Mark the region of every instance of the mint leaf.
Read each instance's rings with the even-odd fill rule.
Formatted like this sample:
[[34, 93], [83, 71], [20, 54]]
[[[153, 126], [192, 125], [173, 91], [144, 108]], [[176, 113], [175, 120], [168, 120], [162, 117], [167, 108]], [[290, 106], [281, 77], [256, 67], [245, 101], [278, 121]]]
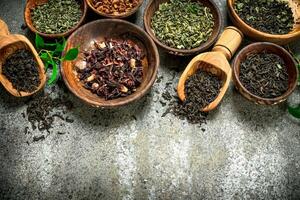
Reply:
[[46, 62], [51, 61], [51, 58], [49, 54], [45, 52], [40, 54], [40, 58], [45, 62], [43, 63], [48, 63]]
[[51, 64], [52, 66], [52, 73], [50, 79], [48, 81], [48, 85], [51, 85], [55, 83], [58, 77], [58, 72], [59, 72], [58, 68], [59, 68], [57, 63], [56, 63], [52, 60]]
[[40, 49], [44, 48], [45, 44], [43, 38], [37, 34], [36, 33], [35, 40], [36, 48], [39, 49]]
[[71, 48], [62, 59], [62, 60], [67, 61], [75, 60], [77, 57], [79, 53], [79, 49], [77, 48]]
[[300, 105], [296, 106], [298, 107], [288, 107], [288, 112], [294, 117], [300, 119]]

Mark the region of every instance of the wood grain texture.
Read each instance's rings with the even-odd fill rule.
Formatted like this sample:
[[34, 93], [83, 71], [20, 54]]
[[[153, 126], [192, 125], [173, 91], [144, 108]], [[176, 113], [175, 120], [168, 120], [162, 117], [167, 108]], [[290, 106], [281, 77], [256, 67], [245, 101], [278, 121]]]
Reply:
[[[103, 19], [88, 23], [80, 28], [71, 35], [68, 40], [64, 52], [66, 52], [71, 48], [79, 45], [80, 51], [78, 58], [74, 61], [65, 61], [62, 63], [61, 72], [66, 85], [75, 95], [88, 104], [95, 107], [108, 108], [116, 107], [128, 104], [141, 98], [148, 92], [156, 79], [159, 62], [159, 57], [157, 49], [154, 42], [151, 39], [142, 29], [135, 25], [126, 21], [117, 19]], [[141, 84], [134, 93], [126, 97], [110, 100], [106, 100], [100, 97], [83, 87], [83, 83], [77, 78], [76, 72], [76, 68], [84, 63], [83, 51], [93, 48], [94, 41], [104, 41], [105, 38], [128, 38], [132, 40], [140, 46], [146, 54], [147, 59], [143, 63], [143, 79]]]
[[143, 4], [144, 0], [139, 0], [139, 2], [137, 6], [128, 12], [127, 12], [120, 14], [109, 14], [102, 12], [101, 12], [95, 8], [92, 4], [92, 0], [85, 0], [90, 9], [91, 9], [97, 14], [104, 17], [116, 19], [121, 19], [126, 18], [132, 15], [137, 12], [141, 5]]
[[[268, 105], [274, 105], [282, 102], [286, 100], [290, 94], [294, 91], [297, 85], [298, 75], [298, 70], [295, 62], [292, 56], [283, 48], [275, 44], [266, 42], [258, 42], [249, 45], [242, 49], [236, 57], [232, 63], [233, 73], [233, 79], [235, 86], [240, 93], [247, 99], [257, 104]], [[282, 96], [275, 98], [263, 98], [255, 95], [248, 91], [242, 84], [239, 78], [240, 69], [240, 65], [246, 58], [248, 54], [255, 53], [259, 53], [264, 51], [275, 54], [282, 58], [287, 68], [289, 80], [288, 83], [288, 90]]]
[[227, 0], [228, 13], [234, 25], [238, 27], [244, 34], [257, 41], [263, 41], [275, 43], [280, 45], [284, 45], [296, 40], [300, 38], [300, 1], [298, 0], [288, 0], [289, 4], [292, 9], [295, 21], [294, 28], [290, 33], [282, 35], [271, 34], [263, 32], [260, 31], [253, 28], [244, 22], [238, 15], [235, 11], [234, 8], [234, 0]]
[[[40, 90], [44, 87], [46, 81], [46, 77], [44, 65], [38, 54], [35, 49], [31, 43], [25, 36], [16, 34], [12, 35], [10, 35], [6, 24], [1, 19], [0, 21], [0, 30], [5, 30], [4, 32], [8, 34], [8, 35], [4, 35], [3, 32], [0, 34], [0, 81], [6, 90], [13, 95], [17, 97], [21, 97], [28, 96], [32, 95]], [[2, 66], [6, 59], [15, 52], [20, 49], [26, 49], [32, 52], [33, 55], [36, 61], [39, 68], [39, 75], [41, 82], [38, 88], [34, 91], [30, 93], [21, 91], [22, 92], [19, 92], [13, 87], [11, 83], [2, 73]]]
[[87, 11], [87, 5], [85, 1], [86, 0], [78, 0], [81, 6], [80, 7], [82, 12], [82, 16], [80, 20], [77, 24], [76, 26], [75, 26], [71, 29], [63, 33], [54, 34], [50, 34], [39, 32], [34, 26], [31, 19], [31, 9], [32, 9], [39, 5], [45, 4], [49, 0], [27, 0], [24, 13], [24, 20], [26, 24], [32, 32], [37, 33], [42, 36], [48, 38], [55, 38], [66, 37], [68, 36], [82, 25], [85, 19]]
[[216, 41], [221, 30], [223, 26], [223, 18], [218, 7], [217, 6], [212, 0], [191, 0], [200, 2], [205, 6], [210, 8], [213, 15], [214, 21], [215, 23], [213, 31], [211, 37], [204, 43], [198, 47], [193, 49], [187, 50], [178, 49], [170, 47], [166, 45], [159, 41], [159, 40], [155, 35], [153, 30], [152, 29], [151, 24], [151, 20], [154, 14], [158, 9], [160, 4], [163, 3], [170, 1], [168, 0], [151, 0], [145, 9], [144, 16], [144, 25], [145, 29], [158, 46], [160, 47], [167, 52], [174, 55], [185, 56], [194, 55], [203, 52], [213, 45]]
[[186, 98], [185, 93], [185, 83], [188, 78], [192, 75], [196, 73], [198, 69], [210, 72], [217, 76], [221, 79], [223, 84], [220, 90], [219, 94], [216, 99], [203, 109], [202, 111], [207, 112], [212, 110], [216, 108], [219, 104], [223, 98], [228, 88], [229, 84], [231, 80], [232, 72], [230, 65], [228, 62], [237, 49], [240, 45], [242, 41], [243, 35], [237, 28], [229, 26], [231, 27], [227, 27], [221, 35], [214, 48], [212, 52], [203, 53], [193, 58], [184, 71], [179, 80], [177, 91], [179, 97], [183, 102]]

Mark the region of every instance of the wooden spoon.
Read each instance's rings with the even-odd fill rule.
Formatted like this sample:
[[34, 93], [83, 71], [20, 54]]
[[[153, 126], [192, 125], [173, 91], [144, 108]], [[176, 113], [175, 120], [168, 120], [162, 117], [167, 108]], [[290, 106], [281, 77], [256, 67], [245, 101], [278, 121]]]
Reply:
[[[44, 65], [38, 54], [35, 49], [31, 43], [25, 36], [17, 34], [10, 34], [7, 26], [5, 22], [0, 19], [0, 81], [8, 92], [17, 97], [20, 97], [29, 96], [37, 92], [42, 88], [44, 87], [46, 81], [46, 77]], [[22, 91], [18, 91], [14, 88], [12, 84], [2, 73], [2, 65], [9, 56], [19, 49], [26, 49], [32, 52], [33, 55], [37, 63], [39, 70], [40, 84], [36, 90], [30, 93]]]
[[241, 31], [235, 27], [229, 25], [224, 31], [215, 45], [212, 50], [212, 52], [203, 53], [193, 58], [186, 68], [181, 77], [178, 84], [177, 91], [179, 97], [181, 101], [185, 101], [185, 83], [188, 78], [192, 75], [196, 73], [198, 69], [210, 72], [220, 77], [223, 82], [223, 85], [216, 99], [207, 106], [201, 110], [207, 112], [215, 109], [222, 99], [226, 92], [228, 88], [231, 78], [232, 74], [232, 70], [228, 61], [232, 58], [233, 54], [234, 54], [241, 43], [243, 38], [243, 35]]

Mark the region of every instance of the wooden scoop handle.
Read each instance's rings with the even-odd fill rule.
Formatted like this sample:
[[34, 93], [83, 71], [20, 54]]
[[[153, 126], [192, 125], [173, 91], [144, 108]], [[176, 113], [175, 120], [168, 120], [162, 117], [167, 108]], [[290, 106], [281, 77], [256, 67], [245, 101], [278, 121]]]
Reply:
[[228, 59], [226, 60], [230, 60], [240, 45], [242, 41], [243, 37], [243, 33], [240, 30], [233, 26], [227, 26], [216, 43], [212, 50], [212, 51], [216, 51], [222, 53]]
[[10, 34], [7, 24], [2, 20], [0, 18], [0, 38], [2, 36], [6, 36]]

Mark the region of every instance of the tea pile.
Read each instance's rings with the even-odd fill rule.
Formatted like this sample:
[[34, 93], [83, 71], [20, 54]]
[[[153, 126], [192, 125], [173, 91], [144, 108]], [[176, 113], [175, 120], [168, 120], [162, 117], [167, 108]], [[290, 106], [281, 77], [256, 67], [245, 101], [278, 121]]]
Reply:
[[140, 0], [92, 0], [92, 4], [94, 8], [98, 10], [100, 12], [112, 15], [117, 15], [129, 12], [133, 9], [138, 5]]
[[43, 33], [52, 34], [63, 33], [69, 30], [78, 24], [80, 20], [82, 15], [82, 10], [81, 12], [80, 5], [74, 0], [50, 0], [46, 3], [36, 7], [31, 10], [31, 16], [32, 22], [34, 26], [38, 31]]
[[30, 51], [23, 49], [19, 50], [18, 50], [13, 54], [7, 58], [3, 65], [2, 72], [3, 75], [11, 82], [13, 87], [18, 91], [21, 92], [21, 91], [26, 92], [32, 92], [36, 90], [40, 84], [39, 69], [35, 60], [35, 59]]
[[[51, 128], [52, 128], [55, 118], [60, 118], [58, 119], [62, 120], [72, 124], [73, 120], [66, 116], [64, 116], [67, 110], [71, 110], [73, 108], [73, 104], [64, 96], [60, 96], [56, 98], [52, 98], [47, 94], [38, 97], [30, 101], [26, 111], [26, 115], [24, 113], [24, 117], [27, 116], [28, 121], [31, 123], [32, 127], [33, 130], [37, 129], [40, 131], [46, 131], [49, 133]], [[28, 132], [28, 126], [25, 131]], [[62, 109], [62, 112], [57, 111]], [[56, 112], [53, 111], [56, 110]]]
[[156, 11], [151, 20], [151, 25], [154, 32], [156, 36], [161, 42], [170, 47], [180, 49], [190, 49], [198, 47], [207, 41], [211, 35], [213, 30], [214, 25], [214, 21], [213, 16], [209, 8], [204, 6], [199, 2], [193, 2], [189, 0], [170, 0], [169, 2], [163, 3], [159, 5], [159, 9]]
[[288, 89], [288, 76], [287, 69], [283, 60], [277, 55], [271, 53], [263, 52], [259, 54], [252, 54], [248, 55], [246, 59], [241, 63], [240, 68], [240, 72], [239, 77], [242, 84], [248, 91], [260, 97], [267, 98], [273, 98], [278, 97], [285, 93]]
[[290, 32], [293, 28], [294, 21], [293, 14], [291, 9], [286, 1], [278, 0], [236, 0], [234, 6], [237, 13], [245, 22], [254, 28], [260, 31], [272, 34], [286, 34]]
[[173, 114], [181, 119], [187, 119], [189, 123], [196, 124], [201, 124], [206, 122], [206, 118], [208, 113], [200, 111], [215, 100], [219, 93], [222, 86], [222, 81], [215, 75], [209, 72], [198, 70], [195, 74], [188, 78], [185, 84], [185, 91], [186, 99], [183, 103], [179, 99], [172, 102], [170, 106], [170, 109]]
[[107, 39], [103, 42], [99, 43], [95, 42], [95, 49], [85, 53], [86, 67], [77, 69], [79, 79], [84, 83], [84, 87], [99, 96], [108, 100], [127, 96], [135, 92], [138, 86], [141, 84], [143, 76], [143, 67], [142, 60], [146, 58], [141, 48], [131, 40], [126, 39]]

